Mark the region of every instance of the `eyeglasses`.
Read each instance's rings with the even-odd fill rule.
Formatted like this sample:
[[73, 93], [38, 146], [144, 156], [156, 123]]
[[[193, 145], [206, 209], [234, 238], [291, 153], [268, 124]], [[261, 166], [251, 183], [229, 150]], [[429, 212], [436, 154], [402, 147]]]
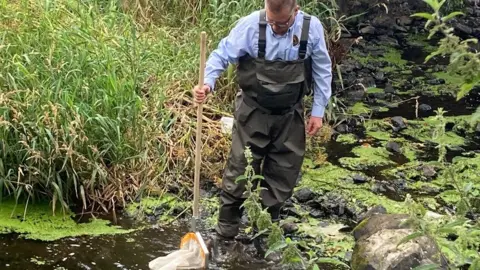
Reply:
[[289, 27], [291, 23], [290, 24], [291, 17], [295, 15], [295, 11], [294, 13], [292, 13], [286, 21], [287, 22], [281, 23], [276, 22], [272, 21], [268, 21], [267, 19], [267, 24], [271, 25], [272, 26], [276, 26], [281, 28], [285, 28]]

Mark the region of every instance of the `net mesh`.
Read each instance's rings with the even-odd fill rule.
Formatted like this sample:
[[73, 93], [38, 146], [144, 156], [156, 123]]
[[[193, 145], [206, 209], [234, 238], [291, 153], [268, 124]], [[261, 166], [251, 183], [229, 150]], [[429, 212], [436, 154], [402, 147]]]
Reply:
[[206, 265], [206, 259], [208, 255], [208, 252], [204, 243], [199, 234], [195, 233], [190, 233], [183, 237], [181, 242], [180, 249], [175, 251], [171, 253], [166, 256], [159, 257], [151, 261], [149, 265], [150, 270], [166, 270], [189, 269], [191, 270], [196, 269], [204, 269]]

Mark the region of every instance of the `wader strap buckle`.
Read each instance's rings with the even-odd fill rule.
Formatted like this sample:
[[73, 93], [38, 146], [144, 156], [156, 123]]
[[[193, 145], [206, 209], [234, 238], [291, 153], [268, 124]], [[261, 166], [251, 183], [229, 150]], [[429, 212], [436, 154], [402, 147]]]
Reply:
[[258, 57], [260, 58], [264, 58], [265, 54], [266, 44], [266, 29], [267, 25], [266, 18], [266, 13], [265, 9], [261, 9], [263, 10], [260, 10], [259, 27], [259, 31], [258, 50]]
[[307, 49], [308, 38], [309, 34], [309, 30], [311, 18], [311, 16], [307, 14], [305, 14], [304, 17], [301, 37], [299, 51], [299, 57], [300, 59], [304, 59], [306, 55]]

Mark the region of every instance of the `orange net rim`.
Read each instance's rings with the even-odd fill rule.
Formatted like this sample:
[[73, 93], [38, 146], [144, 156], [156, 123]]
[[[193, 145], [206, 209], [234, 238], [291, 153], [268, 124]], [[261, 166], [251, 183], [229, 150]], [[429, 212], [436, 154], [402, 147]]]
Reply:
[[205, 266], [206, 260], [209, 254], [209, 252], [205, 243], [199, 232], [188, 232], [181, 240], [180, 247], [181, 249], [185, 245], [190, 241], [194, 241], [201, 247], [200, 254], [204, 265], [202, 266]]

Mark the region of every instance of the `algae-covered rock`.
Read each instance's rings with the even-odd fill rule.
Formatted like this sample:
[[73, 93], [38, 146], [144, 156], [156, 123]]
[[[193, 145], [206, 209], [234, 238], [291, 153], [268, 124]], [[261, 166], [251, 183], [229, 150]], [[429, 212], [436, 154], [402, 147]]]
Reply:
[[368, 269], [373, 270], [409, 270], [424, 264], [442, 264], [437, 258], [438, 252], [435, 243], [428, 238], [423, 236], [399, 245], [400, 241], [415, 232], [403, 222], [408, 218], [408, 215], [400, 214], [378, 214], [365, 219], [354, 231], [354, 236], [356, 240], [352, 258], [352, 269], [357, 270], [364, 270]]

